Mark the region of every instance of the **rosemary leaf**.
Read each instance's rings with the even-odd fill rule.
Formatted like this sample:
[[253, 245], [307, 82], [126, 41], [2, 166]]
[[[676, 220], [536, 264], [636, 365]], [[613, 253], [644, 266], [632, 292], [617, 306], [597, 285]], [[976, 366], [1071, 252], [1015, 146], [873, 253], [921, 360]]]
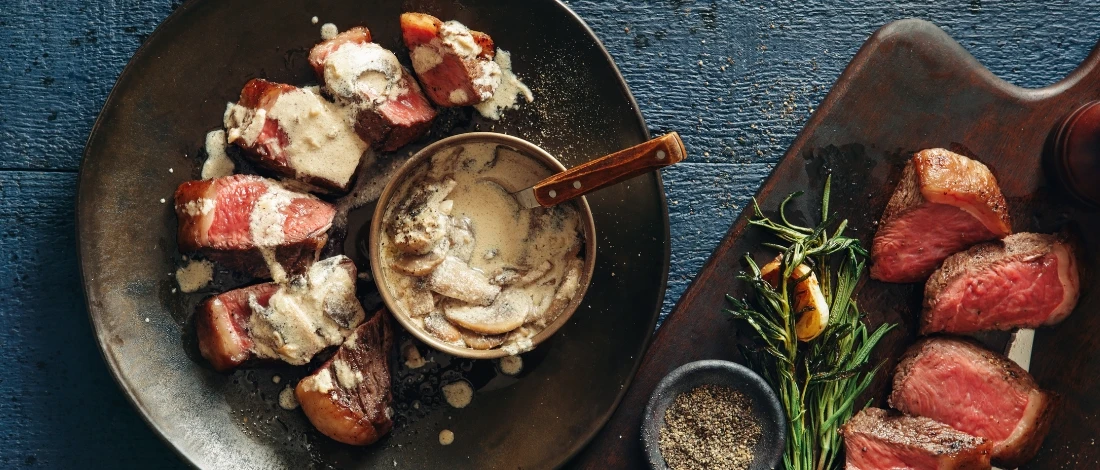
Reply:
[[[870, 332], [853, 297], [868, 254], [857, 239], [845, 236], [848, 220], [841, 220], [830, 233], [829, 201], [831, 192], [831, 177], [826, 180], [821, 207], [821, 222], [812, 228], [791, 223], [786, 214], [787, 205], [803, 193], [793, 193], [780, 203], [777, 222], [766, 216], [754, 198], [752, 207], [754, 215], [749, 224], [766, 230], [783, 242], [761, 244], [780, 253], [780, 282], [773, 286], [762, 278], [760, 267], [746, 255], [747, 270], [737, 276], [750, 287], [751, 294], [742, 300], [726, 295], [731, 308], [725, 312], [749, 325], [756, 347], [739, 346], [752, 368], [768, 381], [776, 391], [788, 417], [788, 438], [783, 460], [786, 470], [836, 470], [840, 468], [843, 444], [837, 429], [853, 415], [856, 400], [870, 386], [880, 366], [868, 367], [873, 349], [895, 325], [882, 325]], [[797, 308], [796, 289], [789, 288], [808, 278], [810, 274], [795, 274], [802, 263], [809, 267], [817, 279], [830, 310], [829, 320], [822, 332], [807, 343], [800, 343], [795, 326], [801, 315], [813, 308]]]

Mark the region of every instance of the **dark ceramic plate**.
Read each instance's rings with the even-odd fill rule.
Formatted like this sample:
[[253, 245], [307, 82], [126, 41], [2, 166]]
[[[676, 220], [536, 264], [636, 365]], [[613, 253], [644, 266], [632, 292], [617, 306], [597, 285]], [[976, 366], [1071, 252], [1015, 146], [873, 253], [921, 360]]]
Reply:
[[752, 412], [752, 419], [760, 425], [761, 434], [753, 449], [753, 459], [749, 470], [769, 470], [778, 468], [784, 454], [786, 435], [786, 422], [785, 413], [775, 393], [764, 379], [747, 367], [734, 362], [717, 360], [701, 360], [682, 365], [671, 372], [659, 382], [650, 397], [642, 416], [641, 438], [646, 458], [653, 470], [668, 470], [667, 465], [659, 447], [660, 431], [665, 425], [665, 412], [679, 395], [704, 385], [713, 385], [725, 387], [741, 392], [748, 398]]
[[[303, 85], [313, 80], [305, 59], [310, 46], [319, 40], [319, 26], [309, 22], [314, 15], [341, 28], [366, 24], [380, 44], [400, 52], [398, 16], [402, 11], [425, 11], [490, 33], [500, 46], [513, 52], [516, 71], [534, 90], [537, 101], [507, 115], [500, 123], [483, 122], [466, 112], [449, 113], [432, 137], [478, 129], [503, 132], [535, 142], [570, 166], [646, 140], [649, 133], [621, 76], [594, 34], [568, 8], [554, 1], [388, 2], [283, 0], [262, 3], [199, 1], [184, 4], [158, 28], [123, 71], [92, 132], [85, 151], [78, 193], [79, 248], [88, 306], [107, 363], [127, 395], [156, 432], [188, 460], [202, 468], [542, 468], [559, 466], [577, 452], [606, 421], [632, 378], [655, 324], [668, 274], [669, 244], [667, 208], [659, 177], [653, 173], [590, 195], [598, 234], [599, 256], [588, 294], [577, 313], [557, 335], [524, 358], [526, 368], [519, 380], [470, 379], [481, 388], [470, 406], [458, 411], [436, 402], [401, 404], [409, 418], [381, 443], [363, 449], [337, 444], [314, 431], [299, 410], [285, 411], [276, 406], [278, 392], [302, 375], [303, 370], [283, 367], [217, 374], [198, 357], [189, 316], [202, 296], [174, 294], [172, 273], [178, 261], [171, 197], [178, 184], [198, 176], [204, 133], [219, 126], [224, 107], [253, 76]], [[366, 271], [365, 256], [356, 249], [373, 208], [369, 205], [350, 213], [346, 251]], [[398, 166], [413, 148], [379, 159], [380, 176]], [[493, 375], [492, 363], [462, 364], [461, 369]], [[454, 444], [441, 447], [437, 435], [444, 428], [455, 433]], [[364, 192], [377, 191], [384, 178], [377, 175]]]

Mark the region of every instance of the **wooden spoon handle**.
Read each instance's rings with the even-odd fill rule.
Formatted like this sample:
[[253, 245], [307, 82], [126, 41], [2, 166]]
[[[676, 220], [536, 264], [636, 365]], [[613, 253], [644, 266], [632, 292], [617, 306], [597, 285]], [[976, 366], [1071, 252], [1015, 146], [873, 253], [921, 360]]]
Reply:
[[686, 154], [682, 140], [676, 132], [668, 134], [594, 160], [554, 175], [537, 183], [533, 188], [535, 199], [545, 208], [645, 173], [680, 162], [685, 158]]

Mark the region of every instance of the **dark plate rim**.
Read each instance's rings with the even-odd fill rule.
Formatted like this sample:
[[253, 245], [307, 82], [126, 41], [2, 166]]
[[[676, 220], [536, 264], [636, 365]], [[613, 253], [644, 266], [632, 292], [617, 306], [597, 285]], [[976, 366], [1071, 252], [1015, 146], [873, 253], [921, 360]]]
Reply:
[[[113, 360], [101, 335], [102, 330], [95, 307], [89, 302], [89, 273], [86, 265], [82, 240], [82, 201], [85, 197], [85, 167], [90, 155], [90, 148], [103, 123], [103, 111], [114, 105], [121, 93], [118, 87], [134, 73], [133, 63], [147, 54], [150, 44], [160, 39], [167, 27], [195, 8], [203, 0], [191, 0], [179, 6], [161, 22], [138, 48], [120, 73], [100, 110], [85, 142], [78, 174], [75, 203], [76, 248], [82, 287], [81, 291], [89, 319], [95, 333], [99, 351], [111, 374], [112, 378], [129, 403], [137, 410], [140, 417], [169, 448], [186, 464], [198, 468], [190, 454], [176, 444], [157, 423], [152, 420], [150, 413], [124, 380], [117, 362]], [[668, 204], [661, 173], [655, 172], [662, 217], [664, 221], [663, 234], [665, 240], [660, 283], [655, 309], [651, 317], [640, 354], [636, 355], [628, 376], [608, 411], [600, 417], [598, 425], [585, 434], [568, 452], [568, 457], [560, 463], [565, 465], [593, 440], [614, 414], [632, 383], [653, 337], [666, 294], [670, 266], [671, 244]], [[567, 16], [576, 22], [594, 43], [611, 66], [641, 128], [643, 141], [651, 139], [649, 128], [642, 114], [637, 102], [616, 63], [602, 42], [588, 24], [561, 0], [549, 0]]]

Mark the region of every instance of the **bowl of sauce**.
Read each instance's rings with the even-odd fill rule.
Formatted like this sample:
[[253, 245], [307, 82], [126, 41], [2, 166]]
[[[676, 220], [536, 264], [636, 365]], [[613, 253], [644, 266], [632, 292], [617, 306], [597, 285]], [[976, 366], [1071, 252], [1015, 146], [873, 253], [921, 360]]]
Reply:
[[583, 196], [551, 207], [524, 208], [512, 194], [566, 169], [558, 160], [535, 145], [515, 137], [493, 133], [467, 133], [443, 139], [419, 151], [397, 173], [382, 192], [371, 223], [369, 253], [372, 272], [384, 301], [397, 320], [412, 334], [433, 348], [461, 357], [488, 359], [528, 352], [563, 326], [581, 303], [595, 267], [595, 229], [591, 209]]

